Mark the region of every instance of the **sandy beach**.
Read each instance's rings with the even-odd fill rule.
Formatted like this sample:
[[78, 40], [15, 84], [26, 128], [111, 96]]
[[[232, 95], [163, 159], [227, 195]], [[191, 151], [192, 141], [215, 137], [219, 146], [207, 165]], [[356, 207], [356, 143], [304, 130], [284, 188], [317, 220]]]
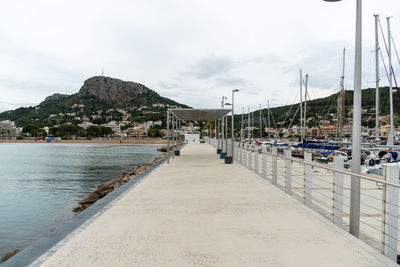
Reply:
[[[166, 144], [166, 140], [164, 139], [128, 139], [124, 140], [63, 140], [55, 142], [50, 142], [53, 144]], [[0, 143], [48, 143], [44, 140], [0, 140]]]

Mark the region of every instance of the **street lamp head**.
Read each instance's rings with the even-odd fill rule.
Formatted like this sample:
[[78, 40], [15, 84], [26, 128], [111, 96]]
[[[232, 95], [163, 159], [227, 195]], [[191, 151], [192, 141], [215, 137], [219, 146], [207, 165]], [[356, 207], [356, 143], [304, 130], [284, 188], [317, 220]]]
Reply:
[[239, 89], [233, 89], [232, 92], [239, 92]]
[[338, 2], [342, 0], [324, 0], [322, 1], [331, 2]]

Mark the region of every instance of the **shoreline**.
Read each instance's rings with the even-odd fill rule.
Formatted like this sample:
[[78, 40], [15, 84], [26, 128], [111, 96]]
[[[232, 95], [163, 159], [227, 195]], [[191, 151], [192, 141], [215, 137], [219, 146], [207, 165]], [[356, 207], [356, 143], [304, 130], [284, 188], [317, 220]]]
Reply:
[[41, 144], [119, 144], [123, 145], [124, 144], [136, 144], [140, 145], [145, 144], [166, 144], [168, 140], [162, 139], [127, 139], [123, 140], [63, 140], [59, 141], [47, 142], [44, 140], [0, 140], [0, 143], [18, 143], [25, 144], [23, 143], [30, 144], [34, 143]]
[[107, 195], [120, 187], [126, 183], [133, 179], [139, 174], [151, 167], [161, 160], [167, 156], [167, 153], [163, 153], [163, 154], [144, 164], [138, 165], [131, 169], [125, 170], [121, 177], [113, 178], [99, 185], [90, 193], [83, 199], [78, 202], [76, 207], [71, 210], [75, 215], [83, 211]]

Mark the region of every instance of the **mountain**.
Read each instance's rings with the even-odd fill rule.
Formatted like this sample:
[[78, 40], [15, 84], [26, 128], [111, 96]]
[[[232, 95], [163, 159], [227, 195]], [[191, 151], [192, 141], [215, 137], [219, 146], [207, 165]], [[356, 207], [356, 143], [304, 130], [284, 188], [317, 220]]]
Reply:
[[45, 98], [45, 102], [54, 101], [58, 101], [64, 98], [68, 97], [70, 96], [66, 94], [62, 94], [56, 93], [52, 95]]
[[34, 107], [24, 107], [13, 110], [0, 113], [0, 120], [11, 120], [16, 122], [17, 126], [23, 127], [29, 124], [36, 124], [41, 127], [69, 123], [78, 123], [85, 119], [89, 119], [95, 123], [105, 123], [111, 120], [119, 121], [125, 113], [129, 114], [132, 121], [142, 121], [163, 119], [165, 116], [165, 111], [167, 107], [183, 107], [188, 108], [188, 106], [176, 102], [170, 99], [161, 96], [156, 92], [139, 83], [132, 82], [103, 76], [96, 76], [86, 80], [78, 93], [72, 95], [58, 94], [54, 94], [48, 97], [41, 103]]

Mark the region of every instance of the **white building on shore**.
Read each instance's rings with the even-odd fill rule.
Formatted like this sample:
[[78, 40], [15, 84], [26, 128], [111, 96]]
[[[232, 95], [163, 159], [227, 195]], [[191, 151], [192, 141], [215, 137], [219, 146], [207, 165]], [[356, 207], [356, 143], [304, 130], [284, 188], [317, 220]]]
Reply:
[[0, 121], [0, 138], [15, 138], [16, 136], [16, 128], [17, 130], [15, 123], [9, 120], [4, 120], [6, 121]]

